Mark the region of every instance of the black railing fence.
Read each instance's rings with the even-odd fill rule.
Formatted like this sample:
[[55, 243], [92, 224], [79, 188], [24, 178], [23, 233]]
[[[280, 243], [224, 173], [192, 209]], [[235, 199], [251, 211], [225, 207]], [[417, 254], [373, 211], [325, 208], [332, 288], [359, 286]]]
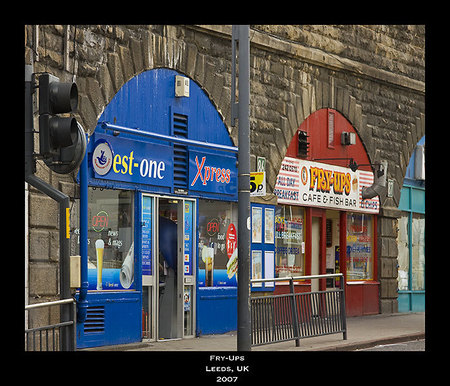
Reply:
[[[345, 304], [344, 278], [342, 274], [329, 274], [325, 275], [300, 276], [268, 279], [252, 279], [251, 283], [290, 281], [290, 293], [280, 295], [260, 296], [251, 298], [251, 345], [255, 346], [291, 340], [296, 340], [296, 346], [300, 346], [300, 339], [330, 334], [343, 333], [343, 340], [347, 339]], [[294, 280], [314, 280], [340, 277], [340, 288], [323, 291], [300, 293], [294, 293]]]

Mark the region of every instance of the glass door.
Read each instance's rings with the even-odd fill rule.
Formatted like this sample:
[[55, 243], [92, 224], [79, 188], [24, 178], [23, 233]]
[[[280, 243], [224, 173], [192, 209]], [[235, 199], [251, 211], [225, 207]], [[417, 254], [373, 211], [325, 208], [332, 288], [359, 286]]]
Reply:
[[157, 312], [156, 291], [156, 280], [155, 265], [156, 237], [156, 225], [155, 216], [156, 198], [143, 193], [142, 198], [141, 221], [141, 244], [142, 266], [142, 339], [156, 340], [156, 316]]
[[141, 230], [142, 262], [142, 321], [143, 339], [156, 340], [178, 339], [195, 336], [195, 317], [196, 267], [195, 263], [196, 243], [196, 201], [182, 198], [153, 196], [146, 194], [142, 194]]

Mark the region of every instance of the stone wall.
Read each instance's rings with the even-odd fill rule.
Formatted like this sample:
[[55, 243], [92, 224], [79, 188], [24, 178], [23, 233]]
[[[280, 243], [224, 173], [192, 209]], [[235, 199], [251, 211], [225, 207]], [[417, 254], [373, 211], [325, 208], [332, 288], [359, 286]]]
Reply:
[[[361, 137], [371, 162], [388, 160], [388, 178], [395, 179], [393, 198], [381, 197], [382, 209], [379, 221], [379, 274], [381, 282], [382, 312], [396, 312], [396, 220], [401, 187], [410, 156], [417, 142], [425, 134], [425, 59], [425, 26], [290, 26], [254, 25], [250, 29], [251, 51], [251, 101], [250, 112], [252, 169], [257, 155], [267, 156], [268, 202], [276, 202], [272, 193], [280, 165], [292, 136], [303, 120], [316, 110], [326, 107], [335, 108], [349, 120]], [[231, 26], [200, 26], [116, 25], [71, 26], [25, 26], [25, 64], [33, 62], [35, 72], [48, 71], [66, 81], [76, 79], [80, 95], [78, 118], [87, 132], [92, 133], [103, 110], [122, 85], [137, 74], [153, 68], [164, 67], [174, 69], [190, 77], [203, 88], [221, 115], [237, 146], [237, 130], [230, 126], [231, 54]], [[31, 187], [29, 203], [30, 299], [39, 296], [56, 296], [58, 292], [58, 212], [56, 203]], [[55, 175], [39, 161], [36, 174], [76, 199], [78, 190], [74, 181], [76, 173], [66, 176]], [[76, 204], [72, 212], [72, 222], [77, 213]]]

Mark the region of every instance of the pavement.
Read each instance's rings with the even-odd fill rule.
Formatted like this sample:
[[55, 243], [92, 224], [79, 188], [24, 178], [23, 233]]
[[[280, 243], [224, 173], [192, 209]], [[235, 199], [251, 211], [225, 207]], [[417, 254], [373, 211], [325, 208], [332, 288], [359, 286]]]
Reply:
[[[300, 347], [295, 347], [295, 341], [284, 342], [252, 347], [251, 351], [352, 351], [387, 344], [417, 340], [425, 338], [425, 312], [419, 313], [407, 313], [381, 314], [368, 316], [347, 318], [347, 340], [343, 340], [343, 333], [300, 339]], [[237, 337], [236, 330], [225, 334], [208, 335], [187, 339], [167, 340], [155, 342], [141, 342], [123, 345], [107, 346], [78, 350], [81, 351], [208, 351], [212, 352], [219, 351], [237, 351]]]

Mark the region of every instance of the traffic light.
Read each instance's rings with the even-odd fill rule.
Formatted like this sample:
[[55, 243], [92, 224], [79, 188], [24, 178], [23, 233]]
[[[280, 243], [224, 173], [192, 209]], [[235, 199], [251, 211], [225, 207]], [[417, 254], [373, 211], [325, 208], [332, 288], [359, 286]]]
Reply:
[[307, 139], [308, 139], [307, 133], [299, 129], [298, 134], [298, 151], [297, 155], [300, 157], [307, 157], [308, 153], [309, 144]]
[[66, 83], [60, 82], [58, 77], [45, 73], [39, 76], [39, 152], [47, 166], [54, 171], [61, 174], [67, 174], [76, 169], [83, 159], [86, 147], [86, 142], [83, 130], [74, 117], [59, 116], [58, 114], [72, 113], [76, 110], [78, 103], [78, 91], [76, 83]]

